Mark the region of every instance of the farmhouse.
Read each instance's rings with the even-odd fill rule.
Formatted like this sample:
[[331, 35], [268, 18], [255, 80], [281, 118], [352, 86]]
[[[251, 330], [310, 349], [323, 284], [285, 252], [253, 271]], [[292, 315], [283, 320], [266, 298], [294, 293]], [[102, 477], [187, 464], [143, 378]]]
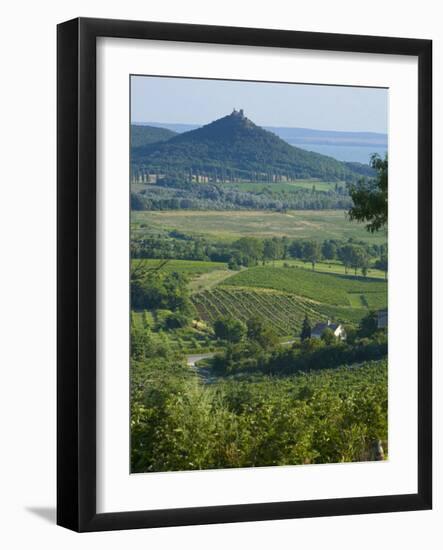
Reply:
[[343, 325], [339, 323], [332, 323], [329, 319], [326, 323], [319, 323], [314, 326], [311, 331], [311, 338], [320, 339], [325, 329], [331, 329], [335, 337], [341, 340], [346, 340], [346, 334]]

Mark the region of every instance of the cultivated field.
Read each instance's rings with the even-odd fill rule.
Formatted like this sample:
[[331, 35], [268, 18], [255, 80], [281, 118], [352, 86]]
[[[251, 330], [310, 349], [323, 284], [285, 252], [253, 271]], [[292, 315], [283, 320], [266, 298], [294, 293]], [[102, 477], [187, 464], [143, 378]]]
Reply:
[[283, 236], [296, 239], [345, 239], [352, 238], [376, 244], [386, 243], [386, 236], [383, 232], [369, 233], [362, 224], [347, 220], [345, 211], [335, 210], [300, 210], [283, 213], [264, 211], [205, 211], [169, 210], [167, 211], [140, 211], [132, 212], [131, 219], [131, 231], [134, 238], [147, 234], [176, 230], [192, 235], [207, 236], [217, 240], [231, 241], [246, 236], [264, 237]]
[[374, 308], [381, 308], [386, 307], [387, 293], [387, 283], [379, 279], [372, 279], [347, 275], [341, 275], [326, 273], [319, 273], [301, 268], [261, 267], [251, 268], [231, 276], [223, 281], [223, 285], [242, 287], [271, 289], [303, 296], [312, 300], [331, 305], [356, 307], [355, 295], [359, 297], [358, 307], [364, 307], [367, 300], [367, 307]]
[[289, 338], [298, 337], [304, 318], [307, 314], [313, 323], [326, 321], [328, 319], [338, 319], [342, 322], [357, 322], [368, 312], [364, 308], [348, 308], [332, 306], [317, 303], [293, 294], [261, 289], [251, 289], [220, 286], [214, 289], [194, 294], [192, 300], [201, 318], [210, 323], [221, 317], [232, 317], [246, 322], [249, 318], [259, 318], [271, 325], [279, 336], [285, 336]]

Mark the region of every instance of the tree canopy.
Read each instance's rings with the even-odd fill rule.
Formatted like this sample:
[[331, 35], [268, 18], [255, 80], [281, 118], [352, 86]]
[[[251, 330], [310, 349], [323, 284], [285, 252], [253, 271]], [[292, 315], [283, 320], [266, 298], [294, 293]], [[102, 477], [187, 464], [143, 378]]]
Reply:
[[349, 193], [354, 204], [349, 211], [349, 219], [366, 222], [367, 231], [373, 232], [381, 230], [387, 226], [388, 214], [388, 161], [387, 154], [383, 160], [378, 154], [372, 155], [370, 165], [376, 171], [376, 175], [375, 179], [367, 180], [361, 180], [356, 184], [349, 184]]

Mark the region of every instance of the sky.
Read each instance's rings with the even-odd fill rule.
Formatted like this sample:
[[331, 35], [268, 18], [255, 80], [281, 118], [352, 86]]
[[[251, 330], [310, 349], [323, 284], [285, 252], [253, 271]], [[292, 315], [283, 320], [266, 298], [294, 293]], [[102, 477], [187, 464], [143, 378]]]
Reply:
[[297, 127], [325, 130], [375, 132], [387, 133], [388, 89], [335, 86], [290, 84], [162, 77], [131, 76], [131, 122], [141, 122], [206, 124], [232, 112], [233, 108], [243, 108], [246, 116], [260, 126], [274, 126]]

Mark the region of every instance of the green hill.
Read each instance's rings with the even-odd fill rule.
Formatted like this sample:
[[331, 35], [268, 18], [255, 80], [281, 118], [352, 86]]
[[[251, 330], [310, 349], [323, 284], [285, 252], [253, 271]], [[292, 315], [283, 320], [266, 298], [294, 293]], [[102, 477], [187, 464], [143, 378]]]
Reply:
[[166, 174], [188, 174], [202, 175], [227, 181], [236, 178], [248, 179], [252, 181], [262, 181], [277, 180], [285, 177], [289, 179], [316, 178], [328, 181], [353, 180], [361, 176], [361, 171], [369, 169], [363, 165], [350, 165], [329, 157], [292, 146], [273, 133], [263, 129], [244, 116], [242, 111], [235, 111], [231, 114], [200, 128], [174, 136], [164, 142], [150, 143], [132, 149], [133, 168]]
[[177, 133], [167, 129], [145, 125], [131, 125], [131, 148], [143, 147], [149, 144], [166, 141], [177, 135]]

